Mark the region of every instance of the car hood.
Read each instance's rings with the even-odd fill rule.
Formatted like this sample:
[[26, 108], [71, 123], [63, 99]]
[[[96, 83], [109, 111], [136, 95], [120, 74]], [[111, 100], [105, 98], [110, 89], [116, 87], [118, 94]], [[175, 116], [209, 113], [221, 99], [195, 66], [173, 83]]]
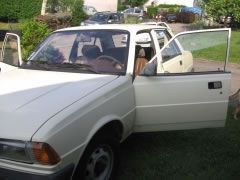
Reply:
[[4, 63], [2, 62], [0, 62], [0, 74], [5, 72], [17, 69], [18, 68]]
[[6, 72], [0, 75], [0, 137], [8, 139], [30, 140], [33, 134], [48, 120], [62, 110], [77, 101], [78, 101], [117, 78], [119, 76], [109, 75], [88, 74], [76, 73], [70, 73], [47, 71], [17, 69], [9, 72]]

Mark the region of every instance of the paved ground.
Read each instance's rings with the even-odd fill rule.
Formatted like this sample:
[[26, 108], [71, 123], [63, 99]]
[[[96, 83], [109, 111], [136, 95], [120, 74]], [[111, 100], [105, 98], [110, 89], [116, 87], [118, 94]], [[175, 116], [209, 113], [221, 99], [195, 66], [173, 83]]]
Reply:
[[189, 30], [190, 25], [189, 24], [175, 23], [170, 23], [168, 24], [172, 30], [174, 34], [176, 34], [180, 32], [183, 32]]
[[[240, 64], [237, 64], [229, 63], [227, 69], [232, 72], [231, 89], [231, 94], [232, 94], [236, 93], [239, 88], [240, 90]], [[217, 67], [222, 67], [223, 63], [221, 62], [215, 61], [211, 61], [197, 60], [199, 61], [195, 62], [195, 66], [197, 66], [201, 68], [202, 69], [213, 69]], [[176, 23], [172, 23], [168, 25], [172, 28], [173, 33], [178, 34], [176, 33], [183, 32], [189, 30], [189, 26], [191, 25], [186, 24]]]

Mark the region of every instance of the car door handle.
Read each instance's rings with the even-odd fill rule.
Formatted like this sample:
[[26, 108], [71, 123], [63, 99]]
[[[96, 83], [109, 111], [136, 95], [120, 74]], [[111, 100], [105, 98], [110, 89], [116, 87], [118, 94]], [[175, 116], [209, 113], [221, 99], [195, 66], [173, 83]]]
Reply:
[[182, 66], [183, 62], [182, 64], [182, 59], [180, 62], [179, 60], [180, 66]]
[[214, 82], [208, 82], [208, 89], [221, 89], [222, 87], [222, 82], [220, 81], [216, 81]]

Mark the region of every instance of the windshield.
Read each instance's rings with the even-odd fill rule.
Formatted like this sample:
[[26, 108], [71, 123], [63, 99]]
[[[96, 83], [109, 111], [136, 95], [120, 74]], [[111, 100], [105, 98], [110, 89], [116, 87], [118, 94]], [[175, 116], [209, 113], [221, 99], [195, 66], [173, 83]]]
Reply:
[[108, 18], [109, 16], [110, 15], [101, 13], [97, 13], [95, 14], [91, 17], [89, 19], [93, 21], [106, 21]]
[[[48, 70], [67, 71], [75, 71], [82, 72], [108, 74], [117, 74], [121, 75], [126, 73], [128, 55], [129, 43], [129, 34], [127, 31], [117, 30], [81, 30], [77, 31], [66, 31], [58, 32], [54, 33], [47, 38], [44, 42], [37, 47], [28, 60], [28, 67], [33, 68], [40, 68]], [[122, 40], [123, 38], [127, 39], [123, 42]]]

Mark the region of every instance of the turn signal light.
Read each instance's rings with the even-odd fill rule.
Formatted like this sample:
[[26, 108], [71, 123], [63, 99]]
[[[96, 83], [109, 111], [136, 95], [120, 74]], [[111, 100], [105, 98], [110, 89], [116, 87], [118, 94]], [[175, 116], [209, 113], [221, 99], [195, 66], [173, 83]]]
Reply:
[[40, 164], [45, 165], [53, 165], [57, 164], [60, 160], [60, 158], [58, 154], [56, 152], [51, 146], [46, 143], [38, 143], [34, 142], [33, 144], [32, 142], [32, 151], [35, 158]]

